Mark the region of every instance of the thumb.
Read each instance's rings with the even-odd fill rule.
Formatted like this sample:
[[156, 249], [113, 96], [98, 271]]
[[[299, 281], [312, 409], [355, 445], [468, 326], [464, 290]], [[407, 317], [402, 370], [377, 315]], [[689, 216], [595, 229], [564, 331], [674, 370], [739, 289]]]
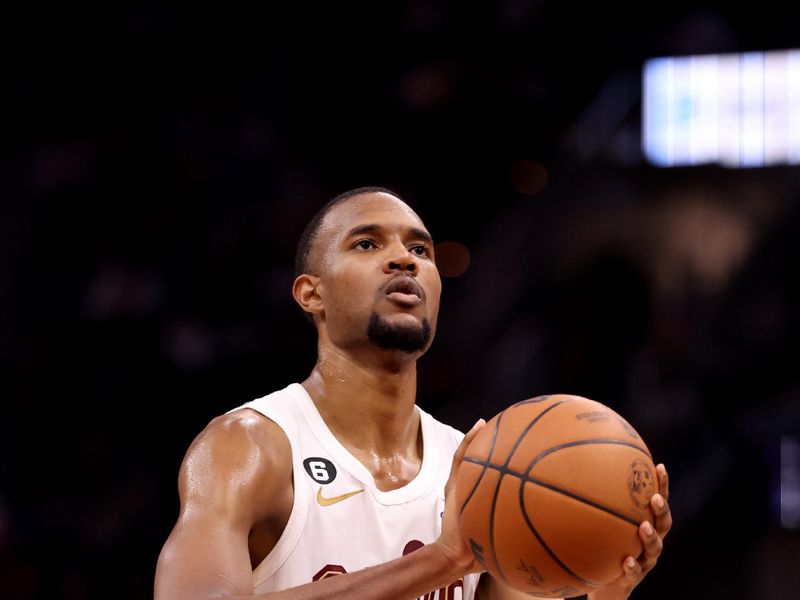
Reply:
[[467, 448], [473, 439], [487, 422], [481, 417], [473, 426], [465, 436], [454, 454], [449, 478], [445, 489], [447, 495], [455, 484], [456, 475], [466, 453]]

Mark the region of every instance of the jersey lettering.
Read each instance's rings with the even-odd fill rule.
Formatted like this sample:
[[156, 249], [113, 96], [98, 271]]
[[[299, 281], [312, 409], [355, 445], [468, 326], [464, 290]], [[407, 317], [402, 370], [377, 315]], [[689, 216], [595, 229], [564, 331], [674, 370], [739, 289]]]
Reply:
[[[460, 578], [444, 588], [430, 592], [419, 598], [418, 600], [455, 600], [463, 598], [463, 580]], [[335, 565], [327, 564], [312, 577], [312, 581], [316, 581], [343, 574], [347, 572], [341, 565]], [[406, 547], [407, 548], [412, 544], [417, 544], [413, 549], [408, 552], [404, 552], [404, 555], [414, 551], [425, 544], [413, 539]], [[456, 589], [462, 589], [460, 596], [456, 596]]]
[[[460, 578], [445, 587], [428, 593], [417, 600], [455, 600], [463, 598], [463, 579]], [[340, 565], [327, 564], [323, 567], [312, 577], [312, 582], [347, 573], [346, 569]], [[403, 556], [407, 555], [421, 548], [425, 544], [418, 540], [412, 540], [405, 545], [403, 552]], [[456, 590], [461, 589], [461, 592], [457, 597]]]
[[312, 577], [312, 581], [316, 581], [328, 578], [334, 576], [346, 573], [346, 570], [340, 565], [335, 565], [327, 564], [321, 569]]

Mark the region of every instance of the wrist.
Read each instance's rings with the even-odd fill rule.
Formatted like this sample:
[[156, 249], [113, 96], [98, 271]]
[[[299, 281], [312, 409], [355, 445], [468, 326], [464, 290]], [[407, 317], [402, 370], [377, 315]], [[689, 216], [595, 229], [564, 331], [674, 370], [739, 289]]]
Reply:
[[472, 557], [466, 554], [460, 549], [455, 549], [440, 539], [431, 544], [425, 546], [419, 550], [428, 550], [429, 558], [437, 569], [441, 569], [442, 574], [451, 581], [462, 577], [469, 572], [469, 567], [472, 562]]

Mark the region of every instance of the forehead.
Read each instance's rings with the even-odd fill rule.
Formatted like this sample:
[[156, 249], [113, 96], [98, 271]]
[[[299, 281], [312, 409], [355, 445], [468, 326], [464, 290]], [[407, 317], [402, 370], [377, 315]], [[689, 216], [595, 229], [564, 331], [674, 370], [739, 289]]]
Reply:
[[362, 225], [377, 225], [387, 230], [412, 228], [425, 229], [424, 224], [415, 212], [405, 203], [392, 195], [381, 192], [360, 194], [332, 208], [325, 218], [320, 228], [319, 237], [328, 241], [343, 237], [353, 228]]

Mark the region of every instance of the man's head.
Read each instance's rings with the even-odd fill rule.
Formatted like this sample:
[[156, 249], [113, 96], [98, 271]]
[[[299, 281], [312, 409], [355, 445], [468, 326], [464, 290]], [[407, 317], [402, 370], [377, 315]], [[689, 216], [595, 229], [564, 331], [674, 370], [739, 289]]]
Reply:
[[301, 237], [295, 262], [296, 277], [293, 289], [295, 299], [304, 311], [313, 318], [321, 337], [342, 348], [368, 343], [381, 348], [414, 354], [427, 350], [435, 330], [441, 290], [441, 281], [434, 261], [432, 240], [424, 225], [415, 212], [394, 193], [384, 188], [360, 188], [340, 195], [329, 202], [309, 223]]

